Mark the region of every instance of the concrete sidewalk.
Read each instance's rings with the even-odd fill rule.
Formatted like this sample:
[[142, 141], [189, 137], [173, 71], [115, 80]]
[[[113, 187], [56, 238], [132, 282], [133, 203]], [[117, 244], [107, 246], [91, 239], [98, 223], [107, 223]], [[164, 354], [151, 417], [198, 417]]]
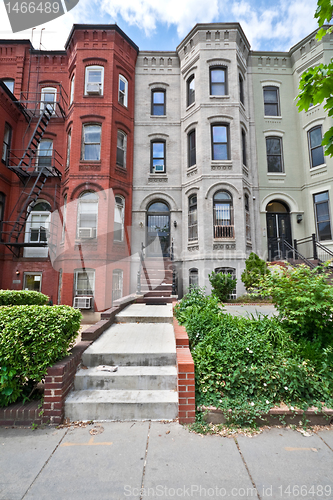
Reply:
[[175, 498], [231, 498], [239, 500], [250, 499], [304, 499], [333, 498], [333, 429], [320, 431], [308, 437], [290, 429], [272, 428], [254, 437], [225, 438], [218, 436], [202, 436], [191, 433], [176, 422], [107, 422], [79, 427], [39, 429], [35, 430], [20, 428], [0, 428], [0, 500], [100, 500], [154, 498], [166, 499]]

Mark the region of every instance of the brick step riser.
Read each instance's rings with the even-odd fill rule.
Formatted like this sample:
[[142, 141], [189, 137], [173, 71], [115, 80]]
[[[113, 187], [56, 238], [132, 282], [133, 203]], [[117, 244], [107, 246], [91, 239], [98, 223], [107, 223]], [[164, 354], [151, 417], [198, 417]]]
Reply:
[[143, 297], [136, 300], [136, 303], [144, 303], [150, 305], [160, 305], [164, 304], [171, 303], [175, 300], [173, 297], [146, 297], [148, 298]]

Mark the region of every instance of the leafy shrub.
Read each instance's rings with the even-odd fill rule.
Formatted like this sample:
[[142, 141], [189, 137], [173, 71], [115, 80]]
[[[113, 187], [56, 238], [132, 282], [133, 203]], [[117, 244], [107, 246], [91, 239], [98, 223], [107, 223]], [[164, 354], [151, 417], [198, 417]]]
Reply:
[[18, 290], [0, 290], [0, 306], [28, 305], [44, 305], [49, 301], [49, 297], [39, 292], [34, 291]]
[[221, 302], [225, 302], [236, 287], [237, 279], [232, 277], [232, 275], [228, 273], [229, 274], [218, 273], [212, 272], [209, 276], [209, 280], [211, 284], [212, 288], [212, 294], [218, 298]]
[[184, 308], [181, 301], [177, 311], [182, 310], [180, 320], [185, 326], [190, 339], [190, 346], [195, 366], [196, 400], [197, 405], [212, 406], [221, 408], [228, 422], [243, 425], [253, 424], [256, 418], [282, 402], [290, 406], [305, 409], [311, 406], [321, 407], [324, 402], [327, 407], [333, 407], [333, 346], [323, 347], [320, 341], [313, 342], [307, 339], [294, 340], [283, 322], [276, 317], [270, 318], [264, 315], [258, 319], [234, 316], [224, 313], [216, 304], [216, 297], [204, 297]]
[[206, 296], [203, 288], [193, 287], [181, 300], [175, 307], [175, 314], [179, 323], [185, 325], [189, 339], [190, 346], [193, 347], [202, 340], [206, 333], [215, 323], [218, 325], [219, 317], [222, 313], [222, 310], [218, 304], [218, 300], [216, 297]]
[[327, 281], [326, 276], [322, 268], [311, 269], [303, 264], [298, 267], [290, 269], [281, 268], [280, 272], [275, 272], [265, 276], [260, 282], [262, 295], [270, 295], [279, 313], [279, 317], [283, 324], [288, 330], [294, 339], [304, 338], [313, 341], [319, 341], [323, 346], [332, 344], [333, 340], [333, 288]]
[[68, 354], [68, 350], [73, 344], [80, 326], [81, 312], [68, 306], [16, 306], [0, 308], [0, 406], [5, 406], [21, 398], [29, 397], [29, 394], [46, 373], [48, 367], [53, 365], [57, 361], [63, 358]]
[[246, 268], [241, 275], [241, 279], [245, 286], [246, 290], [259, 287], [259, 282], [261, 277], [266, 275], [271, 273], [270, 272], [265, 261], [259, 258], [258, 255], [253, 252], [251, 252], [249, 256], [246, 260], [245, 263]]

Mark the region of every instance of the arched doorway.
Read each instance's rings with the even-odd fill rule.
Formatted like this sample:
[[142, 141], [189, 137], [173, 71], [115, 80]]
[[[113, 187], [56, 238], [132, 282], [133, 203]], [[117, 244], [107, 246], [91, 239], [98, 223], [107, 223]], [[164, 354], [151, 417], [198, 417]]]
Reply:
[[170, 211], [168, 205], [165, 203], [160, 201], [156, 201], [149, 206], [147, 212], [147, 239], [146, 244], [148, 256], [160, 256], [162, 252], [163, 257], [170, 257]]
[[289, 207], [283, 202], [279, 200], [273, 200], [267, 204], [266, 211], [267, 230], [268, 250], [268, 260], [272, 261], [287, 258], [288, 253], [283, 244], [283, 239], [291, 245], [292, 245], [292, 241], [290, 217]]

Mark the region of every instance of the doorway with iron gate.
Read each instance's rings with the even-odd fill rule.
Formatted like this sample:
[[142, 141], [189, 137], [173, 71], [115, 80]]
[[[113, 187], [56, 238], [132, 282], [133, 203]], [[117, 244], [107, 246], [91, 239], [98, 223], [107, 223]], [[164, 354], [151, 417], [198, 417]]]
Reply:
[[283, 202], [279, 200], [274, 200], [267, 204], [266, 209], [267, 232], [268, 248], [268, 260], [273, 261], [285, 259], [292, 253], [283, 242], [292, 245], [290, 214], [289, 207]]
[[170, 257], [170, 210], [167, 204], [161, 201], [156, 201], [149, 205], [147, 212], [147, 237], [146, 242], [147, 256], [152, 257], [162, 256], [165, 257]]

